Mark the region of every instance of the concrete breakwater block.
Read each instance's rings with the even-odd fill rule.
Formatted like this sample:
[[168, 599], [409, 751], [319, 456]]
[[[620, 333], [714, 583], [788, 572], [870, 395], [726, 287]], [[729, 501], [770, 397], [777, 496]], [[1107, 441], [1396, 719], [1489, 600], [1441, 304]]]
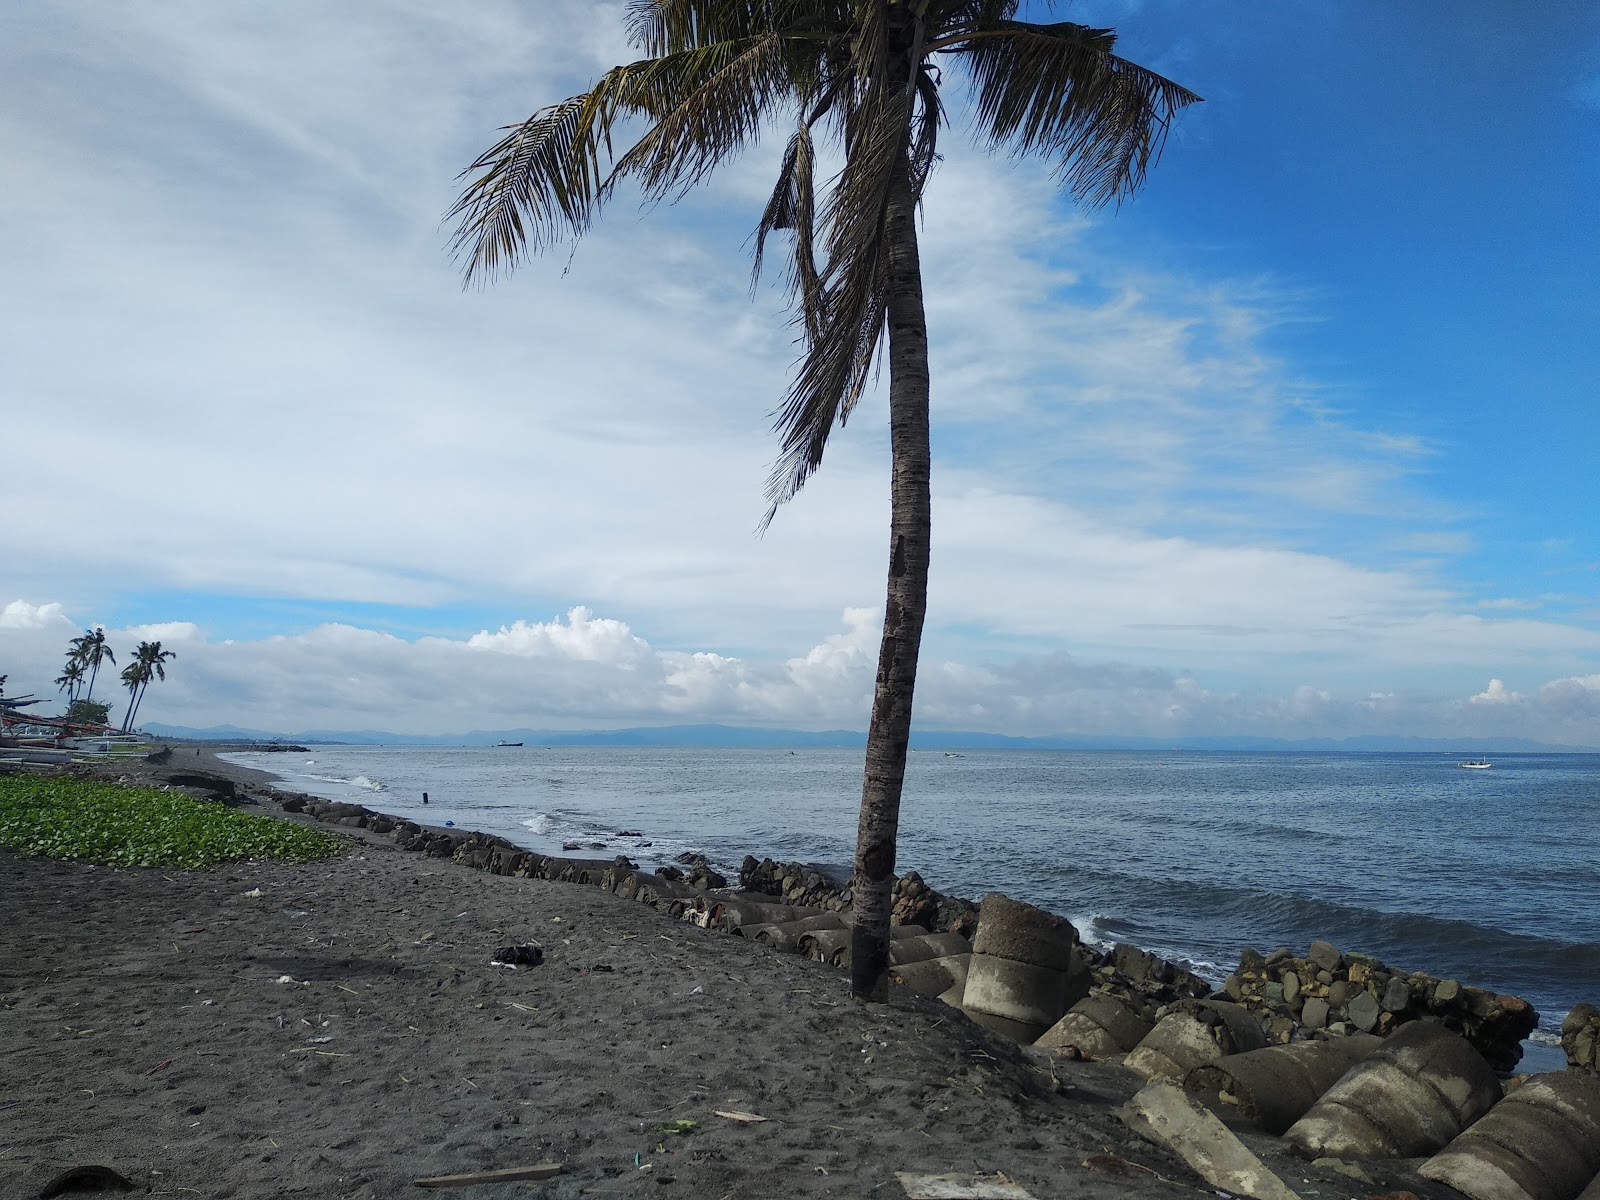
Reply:
[[821, 915], [822, 909], [772, 902], [770, 897], [763, 895], [755, 896], [734, 894], [726, 897], [706, 898], [700, 906], [709, 910], [709, 927], [738, 935], [745, 925], [767, 925], [780, 924], [808, 917]]
[[1069, 1007], [1089, 993], [1088, 967], [1077, 950], [1077, 932], [1069, 922], [1056, 915], [993, 892], [982, 900], [962, 1002], [963, 1010], [978, 1023], [1026, 1043], [1033, 1042], [1059, 1020]]
[[910, 936], [892, 937], [890, 948], [890, 966], [908, 965], [923, 960], [938, 959], [954, 955], [967, 955], [971, 953], [971, 945], [966, 938], [955, 932], [931, 934], [922, 931], [917, 926], [901, 926], [896, 928], [917, 930]]
[[1358, 1034], [1345, 1037], [1270, 1046], [1220, 1058], [1213, 1063], [1195, 1068], [1184, 1079], [1185, 1089], [1234, 1107], [1242, 1117], [1269, 1133], [1280, 1137], [1314, 1105], [1356, 1062], [1378, 1049], [1384, 1040], [1374, 1035]]
[[1152, 1031], [1154, 1024], [1127, 1002], [1107, 992], [1094, 992], [1078, 1002], [1054, 1025], [1036, 1040], [1035, 1046], [1052, 1050], [1073, 1048], [1084, 1058], [1092, 1060], [1103, 1059], [1132, 1050]]
[[1254, 1200], [1298, 1200], [1297, 1194], [1262, 1163], [1216, 1116], [1189, 1098], [1180, 1087], [1160, 1079], [1144, 1086], [1129, 1102], [1122, 1112], [1123, 1121], [1136, 1133], [1175, 1152], [1212, 1187]]
[[1566, 1070], [1531, 1077], [1420, 1168], [1420, 1175], [1446, 1184], [1474, 1200], [1574, 1200], [1600, 1173], [1600, 1077], [1585, 1071]]
[[1124, 1065], [1147, 1079], [1164, 1078], [1180, 1081], [1192, 1070], [1228, 1055], [1240, 1054], [1265, 1047], [1268, 1040], [1259, 1019], [1247, 1009], [1229, 1002], [1204, 1000], [1187, 1002], [1161, 1019], [1150, 1032], [1127, 1056]]
[[1403, 1026], [1374, 1051], [1354, 1065], [1284, 1136], [1291, 1149], [1307, 1158], [1330, 1157], [1343, 1159], [1408, 1158], [1433, 1155], [1486, 1113], [1502, 1095], [1500, 1085], [1488, 1063], [1465, 1039], [1433, 1021], [1418, 1021]]
[[910, 963], [890, 966], [891, 979], [920, 994], [939, 997], [957, 988], [964, 990], [972, 956], [968, 953], [928, 959], [920, 959]]
[[845, 928], [847, 923], [843, 914], [831, 912], [763, 926], [748, 926], [743, 929], [744, 936], [753, 936], [758, 942], [776, 950], [787, 952], [798, 952], [800, 936], [813, 931]]

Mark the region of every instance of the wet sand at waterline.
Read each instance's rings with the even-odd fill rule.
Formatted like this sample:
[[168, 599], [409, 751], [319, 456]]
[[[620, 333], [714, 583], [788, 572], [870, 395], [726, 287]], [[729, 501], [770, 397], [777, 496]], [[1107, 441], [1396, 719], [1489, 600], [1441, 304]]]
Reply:
[[[105, 1164], [151, 1195], [233, 1197], [553, 1196], [900, 1197], [895, 1171], [1004, 1173], [1036, 1196], [1162, 1198], [1210, 1191], [1174, 1157], [1130, 1135], [1116, 1113], [1140, 1082], [1115, 1065], [1056, 1062], [977, 1027], [955, 1009], [897, 989], [890, 1005], [858, 1005], [842, 972], [681, 922], [590, 886], [501, 877], [412, 854], [353, 831], [347, 858], [302, 865], [242, 863], [207, 872], [92, 867], [0, 855], [0, 1197], [30, 1196], [70, 1166]], [[1269, 1140], [1251, 1140], [1303, 1195], [1353, 1197], [1395, 1186], [1439, 1196], [1408, 1173], [1371, 1187], [1288, 1160]], [[414, 1179], [559, 1162], [562, 1173], [546, 1180], [422, 1192]], [[544, 963], [512, 971], [489, 964], [496, 946], [537, 941]], [[203, 767], [249, 783], [261, 775], [179, 750], [167, 770]], [[111, 772], [160, 777], [144, 764]]]

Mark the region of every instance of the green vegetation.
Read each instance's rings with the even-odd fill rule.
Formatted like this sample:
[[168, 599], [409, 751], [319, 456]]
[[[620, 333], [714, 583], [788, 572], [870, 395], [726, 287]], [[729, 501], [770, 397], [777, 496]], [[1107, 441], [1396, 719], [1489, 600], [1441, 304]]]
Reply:
[[109, 714], [109, 704], [85, 699], [76, 699], [71, 702], [66, 719], [72, 724], [105, 725]]
[[26, 855], [125, 866], [156, 866], [208, 869], [225, 862], [257, 857], [299, 861], [342, 855], [347, 847], [330, 835], [289, 822], [247, 814], [177, 793], [71, 777], [0, 776], [0, 846]]

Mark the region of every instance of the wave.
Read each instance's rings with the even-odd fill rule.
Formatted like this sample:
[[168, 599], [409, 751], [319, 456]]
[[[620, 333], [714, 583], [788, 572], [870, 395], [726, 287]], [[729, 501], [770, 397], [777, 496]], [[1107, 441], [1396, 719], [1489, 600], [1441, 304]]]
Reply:
[[329, 775], [324, 775], [312, 773], [304, 777], [322, 782], [351, 787], [366, 791], [379, 792], [387, 790], [385, 784], [364, 775], [347, 776]]

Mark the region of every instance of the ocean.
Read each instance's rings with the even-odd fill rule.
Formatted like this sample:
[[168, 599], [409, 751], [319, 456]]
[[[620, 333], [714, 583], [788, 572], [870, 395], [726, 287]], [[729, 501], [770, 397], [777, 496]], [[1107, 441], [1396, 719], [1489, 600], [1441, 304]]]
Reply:
[[[1377, 956], [1389, 965], [1522, 996], [1542, 1013], [1538, 1043], [1550, 1048], [1562, 1017], [1579, 1001], [1600, 1002], [1600, 755], [1498, 755], [1491, 770], [1461, 770], [1457, 758], [1438, 754], [919, 750], [911, 753], [901, 817], [898, 871], [916, 870], [937, 890], [976, 899], [994, 889], [1069, 917], [1088, 942], [1131, 942], [1220, 982], [1246, 947], [1303, 951], [1314, 938]], [[600, 843], [647, 866], [698, 850], [733, 879], [744, 854], [850, 870], [860, 789], [861, 750], [673, 747], [528, 747], [313, 747], [307, 754], [238, 753], [226, 757], [279, 775], [288, 789], [362, 803], [393, 815], [494, 833], [534, 851], [560, 852], [565, 842]]]

